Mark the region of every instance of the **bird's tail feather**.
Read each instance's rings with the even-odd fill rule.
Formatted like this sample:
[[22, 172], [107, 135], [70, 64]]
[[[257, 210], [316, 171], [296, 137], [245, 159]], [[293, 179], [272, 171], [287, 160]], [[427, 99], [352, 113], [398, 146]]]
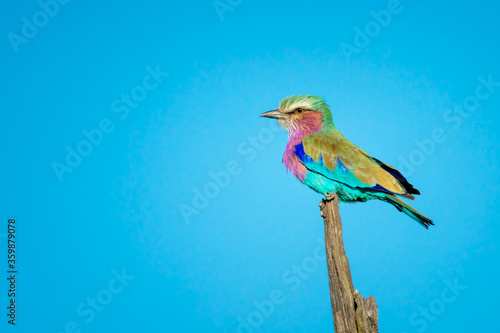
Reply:
[[433, 221], [412, 207], [405, 202], [396, 197], [392, 195], [386, 194], [383, 200], [390, 203], [394, 206], [400, 211], [403, 212], [415, 220], [428, 230], [429, 225], [434, 225]]

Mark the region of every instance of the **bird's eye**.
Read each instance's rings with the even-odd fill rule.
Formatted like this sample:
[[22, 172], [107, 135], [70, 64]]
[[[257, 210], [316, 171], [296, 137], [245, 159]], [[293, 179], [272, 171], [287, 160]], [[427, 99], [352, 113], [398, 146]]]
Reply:
[[300, 113], [304, 110], [302, 108], [298, 108], [297, 111], [298, 112]]

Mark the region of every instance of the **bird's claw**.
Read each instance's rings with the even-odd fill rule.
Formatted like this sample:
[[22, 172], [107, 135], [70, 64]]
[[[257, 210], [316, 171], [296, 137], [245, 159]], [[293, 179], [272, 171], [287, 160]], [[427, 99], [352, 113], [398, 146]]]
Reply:
[[333, 200], [335, 199], [335, 195], [333, 195], [329, 193], [325, 193], [325, 195], [324, 193], [325, 197], [324, 201], [328, 202]]
[[335, 194], [325, 193], [325, 199], [322, 199], [322, 200], [319, 205], [320, 209], [320, 214], [323, 218], [324, 217], [326, 216], [323, 211], [324, 206], [325, 208], [326, 203], [331, 201], [334, 200], [335, 200], [336, 196]]

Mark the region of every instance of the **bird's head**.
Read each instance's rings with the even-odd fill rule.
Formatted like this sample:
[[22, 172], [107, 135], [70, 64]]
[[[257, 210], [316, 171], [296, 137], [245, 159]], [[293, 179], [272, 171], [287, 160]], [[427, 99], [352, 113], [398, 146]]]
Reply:
[[300, 95], [296, 96], [290, 96], [283, 99], [280, 103], [278, 109], [266, 112], [260, 115], [263, 117], [277, 119], [281, 127], [283, 127], [289, 134], [299, 132], [307, 132], [311, 133], [316, 132], [324, 128], [334, 128], [333, 125], [332, 116], [328, 106], [323, 98], [310, 95]]

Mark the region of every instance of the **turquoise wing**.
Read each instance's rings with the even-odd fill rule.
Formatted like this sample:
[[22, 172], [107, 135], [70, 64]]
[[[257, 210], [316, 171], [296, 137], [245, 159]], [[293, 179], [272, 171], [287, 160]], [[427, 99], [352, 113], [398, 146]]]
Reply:
[[[368, 189], [405, 196], [409, 198], [414, 198], [408, 192], [404, 185], [407, 184], [411, 187], [397, 170], [373, 158], [365, 152], [345, 138], [339, 131], [326, 133], [317, 133], [306, 136], [301, 143], [295, 146], [295, 153], [307, 169], [322, 175], [334, 181], [353, 187]], [[399, 182], [398, 178], [402, 178], [404, 181]]]

